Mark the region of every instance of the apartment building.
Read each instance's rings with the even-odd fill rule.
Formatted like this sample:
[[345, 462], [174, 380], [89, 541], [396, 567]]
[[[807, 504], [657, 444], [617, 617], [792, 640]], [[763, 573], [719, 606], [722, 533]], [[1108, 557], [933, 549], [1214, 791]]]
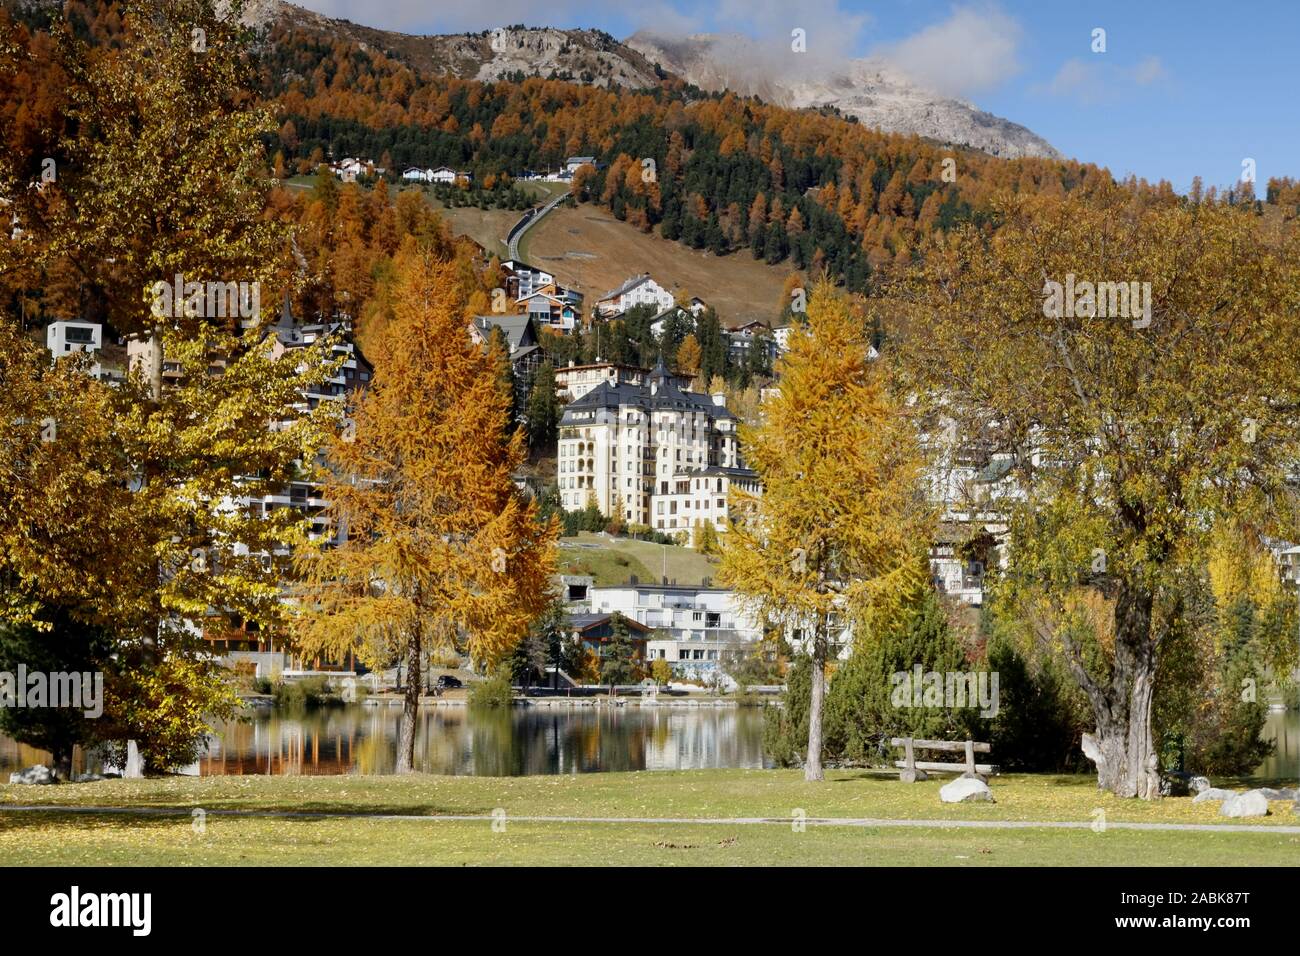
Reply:
[[716, 670], [730, 653], [762, 637], [761, 625], [740, 603], [734, 591], [703, 585], [697, 586], [660, 583], [631, 583], [613, 586], [593, 586], [591, 577], [571, 576], [565, 579], [571, 599], [576, 588], [581, 597], [570, 601], [574, 619], [582, 621], [619, 613], [635, 626], [634, 630], [645, 639], [646, 661], [665, 660], [682, 676], [704, 676]]
[[689, 391], [685, 380], [668, 372], [662, 360], [641, 384], [625, 378], [621, 370], [605, 367], [601, 381], [565, 407], [560, 423], [556, 478], [563, 508], [579, 511], [592, 502], [607, 516], [619, 511], [625, 520], [667, 532], [692, 528], [696, 520], [711, 520], [719, 530], [726, 530], [726, 494], [734, 481], [756, 488], [756, 475], [742, 466], [736, 433], [737, 419], [726, 407], [723, 395], [708, 396]]

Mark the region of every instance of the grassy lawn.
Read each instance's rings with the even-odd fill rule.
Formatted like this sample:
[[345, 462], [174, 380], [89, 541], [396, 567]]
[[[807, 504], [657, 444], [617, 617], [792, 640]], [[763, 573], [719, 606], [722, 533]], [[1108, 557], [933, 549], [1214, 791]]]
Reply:
[[[1273, 804], [1273, 816], [1252, 822], [1258, 833], [1027, 829], [1010, 830], [815, 826], [796, 833], [789, 824], [534, 822], [510, 819], [517, 816], [700, 818], [789, 817], [799, 807], [810, 816], [885, 819], [1091, 822], [1100, 808], [1112, 822], [1221, 823], [1215, 803], [1194, 805], [1187, 797], [1148, 804], [1100, 795], [1089, 776], [1007, 775], [991, 781], [998, 804], [942, 805], [937, 796], [940, 780], [905, 786], [891, 774], [835, 770], [822, 784], [805, 784], [798, 771], [720, 770], [510, 778], [460, 777], [224, 777], [115, 781], [53, 787], [0, 786], [0, 803], [19, 804], [177, 808], [179, 816], [138, 817], [0, 812], [0, 855], [11, 864], [493, 864], [784, 865], [831, 864], [952, 865], [1293, 865], [1300, 861], [1300, 835], [1276, 831], [1277, 825], [1300, 823], [1288, 804]], [[205, 832], [195, 833], [190, 808], [411, 815], [410, 820], [244, 818], [209, 815]], [[503, 832], [486, 820], [435, 822], [418, 817], [465, 814], [489, 815], [499, 807], [507, 815]]]
[[582, 533], [574, 537], [560, 539], [560, 560], [562, 573], [594, 575], [596, 585], [612, 585], [628, 583], [629, 575], [636, 575], [640, 582], [659, 581], [663, 574], [682, 585], [698, 585], [706, 578], [716, 578], [717, 561], [691, 549], [673, 546], [666, 546], [628, 538], [614, 538], [592, 533]]

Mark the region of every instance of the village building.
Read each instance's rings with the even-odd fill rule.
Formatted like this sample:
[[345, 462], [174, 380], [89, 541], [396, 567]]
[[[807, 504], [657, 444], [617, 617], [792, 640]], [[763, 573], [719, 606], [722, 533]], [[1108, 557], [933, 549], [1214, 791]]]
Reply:
[[673, 294], [658, 284], [649, 274], [645, 273], [630, 278], [616, 288], [608, 292], [595, 303], [595, 314], [602, 318], [612, 318], [622, 314], [637, 306], [649, 305], [660, 311], [671, 308], [676, 303]]
[[593, 371], [602, 380], [566, 406], [560, 421], [557, 464], [557, 478], [562, 507], [579, 511], [592, 502], [607, 516], [619, 511], [624, 520], [667, 532], [684, 532], [688, 538], [698, 523], [711, 523], [718, 532], [727, 530], [727, 494], [734, 481], [756, 486], [752, 472], [742, 466], [736, 434], [737, 418], [726, 408], [724, 395], [709, 396], [689, 391], [686, 380], [668, 372], [662, 361], [639, 383], [626, 367], [603, 366]]

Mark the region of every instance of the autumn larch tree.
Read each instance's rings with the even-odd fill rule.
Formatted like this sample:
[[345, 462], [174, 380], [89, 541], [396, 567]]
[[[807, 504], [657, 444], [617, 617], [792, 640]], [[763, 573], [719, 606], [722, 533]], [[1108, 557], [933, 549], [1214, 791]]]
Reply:
[[1096, 724], [1083, 749], [1097, 765], [1099, 787], [1125, 797], [1159, 797], [1152, 708], [1164, 650], [1160, 622], [1176, 612], [1187, 575], [1201, 573], [1216, 529], [1242, 525], [1285, 540], [1297, 537], [1293, 470], [1300, 454], [1300, 249], [1295, 233], [1269, 239], [1251, 208], [1150, 197], [1119, 187], [1090, 199], [1025, 197], [1004, 202], [995, 237], [964, 228], [921, 249], [924, 259], [903, 289], [919, 306], [905, 338], [917, 396], [933, 399], [933, 413], [955, 423], [957, 442], [1006, 456], [1020, 498], [1010, 504], [1009, 566], [994, 592], [1067, 667], [1090, 701]]
[[409, 674], [396, 759], [399, 773], [413, 769], [416, 719], [425, 653], [436, 648], [467, 651], [473, 661], [492, 669], [508, 656], [549, 601], [557, 527], [539, 522], [536, 504], [517, 489], [512, 475], [524, 458], [523, 434], [510, 421], [511, 396], [500, 376], [501, 354], [471, 343], [465, 311], [467, 295], [455, 261], [440, 261], [408, 243], [396, 263], [400, 276], [392, 317], [371, 343], [375, 373], [371, 387], [357, 402], [352, 423], [330, 442], [324, 492], [339, 540], [333, 546], [320, 541], [300, 552], [305, 613], [296, 630], [303, 651], [341, 656], [352, 649], [370, 666], [383, 666], [395, 656], [405, 659]]
[[[240, 5], [202, 0], [161, 0], [126, 5], [122, 31], [111, 48], [85, 43], [71, 20], [55, 24], [52, 57], [66, 82], [58, 135], [50, 145], [55, 174], [39, 189], [12, 190], [38, 173], [32, 157], [4, 157], [0, 193], [9, 189], [24, 230], [20, 238], [0, 228], [0, 286], [23, 281], [24, 269], [75, 277], [60, 313], [90, 318], [149, 347], [141, 362], [116, 389], [82, 374], [79, 400], [55, 408], [56, 440], [31, 456], [25, 451], [36, 435], [31, 406], [4, 406], [0, 462], [11, 461], [22, 476], [0, 518], [4, 573], [30, 601], [63, 593], [68, 612], [120, 640], [108, 706], [128, 737], [139, 737], [153, 767], [184, 761], [223, 699], [221, 678], [207, 644], [189, 624], [254, 622], [266, 629], [280, 621], [282, 567], [274, 558], [307, 527], [302, 514], [286, 508], [255, 517], [239, 502], [284, 490], [315, 451], [329, 402], [316, 413], [300, 414], [302, 390], [329, 377], [328, 341], [286, 358], [277, 354], [270, 326], [253, 306], [277, 300], [270, 289], [283, 283], [290, 236], [265, 213], [270, 185], [261, 137], [276, 128], [250, 92], [255, 77]], [[32, 392], [45, 404], [59, 394], [58, 376], [40, 374]], [[187, 285], [181, 302], [160, 300], [157, 284], [172, 285], [179, 274]], [[0, 72], [34, 66], [0, 47]], [[28, 364], [14, 363], [14, 374], [27, 375]], [[172, 374], [164, 387], [163, 355]]]
[[920, 458], [908, 418], [891, 391], [884, 363], [869, 359], [868, 323], [843, 295], [824, 283], [813, 292], [805, 326], [791, 336], [789, 352], [778, 362], [779, 391], [761, 406], [759, 426], [739, 428], [744, 457], [761, 479], [762, 494], [733, 491], [735, 520], [724, 540], [720, 579], [760, 616], [779, 625], [812, 660], [812, 682], [805, 778], [822, 780], [822, 714], [826, 685], [825, 671], [833, 641], [851, 624], [855, 640], [867, 640], [893, 619], [916, 577], [918, 549], [923, 552], [929, 543], [928, 514], [919, 494]]

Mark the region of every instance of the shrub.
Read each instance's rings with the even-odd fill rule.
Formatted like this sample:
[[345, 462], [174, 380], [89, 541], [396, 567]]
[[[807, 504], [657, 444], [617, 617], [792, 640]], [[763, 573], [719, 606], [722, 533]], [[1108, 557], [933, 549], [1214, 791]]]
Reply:
[[513, 705], [514, 692], [506, 672], [499, 672], [485, 680], [474, 683], [470, 687], [468, 697], [469, 706], [476, 708], [509, 708]]
[[316, 707], [339, 701], [338, 697], [332, 693], [325, 677], [312, 677], [294, 681], [281, 681], [273, 690], [275, 706], [287, 709], [299, 709]]

